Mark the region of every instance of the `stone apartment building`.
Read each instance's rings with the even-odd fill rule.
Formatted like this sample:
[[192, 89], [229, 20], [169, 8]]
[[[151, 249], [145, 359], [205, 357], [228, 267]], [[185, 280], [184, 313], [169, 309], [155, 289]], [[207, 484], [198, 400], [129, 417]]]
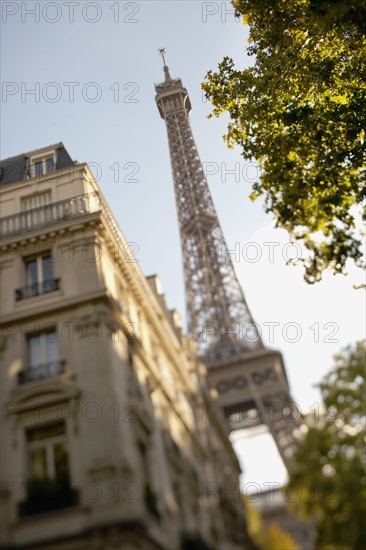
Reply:
[[87, 164], [74, 162], [61, 143], [2, 161], [0, 169], [1, 253], [1, 399], [2, 403], [1, 484], [1, 548], [94, 549], [239, 549], [252, 548], [246, 529], [238, 479], [240, 468], [228, 438], [228, 429], [207, 386], [205, 367], [195, 358], [195, 348], [182, 331], [177, 313], [168, 309], [157, 276], [145, 277], [134, 257], [133, 248], [125, 240]]

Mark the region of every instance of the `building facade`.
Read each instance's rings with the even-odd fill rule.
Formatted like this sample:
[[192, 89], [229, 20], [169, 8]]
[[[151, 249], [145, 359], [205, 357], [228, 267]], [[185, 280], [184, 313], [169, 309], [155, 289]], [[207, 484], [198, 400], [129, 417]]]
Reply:
[[1, 397], [2, 405], [1, 484], [1, 548], [100, 549], [236, 549], [253, 548], [247, 534], [238, 477], [241, 470], [228, 438], [228, 428], [207, 386], [205, 365], [197, 361], [195, 345], [183, 334], [177, 313], [168, 309], [157, 276], [144, 277], [134, 255], [133, 247], [126, 242], [88, 166], [73, 162], [61, 143], [1, 162], [0, 174], [1, 250]]

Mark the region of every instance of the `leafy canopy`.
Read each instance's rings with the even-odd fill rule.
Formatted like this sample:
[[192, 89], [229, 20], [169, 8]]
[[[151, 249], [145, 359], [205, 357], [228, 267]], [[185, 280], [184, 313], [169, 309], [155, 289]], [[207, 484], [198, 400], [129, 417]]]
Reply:
[[274, 522], [267, 524], [263, 521], [260, 511], [253, 506], [247, 498], [245, 501], [246, 514], [249, 533], [253, 541], [257, 544], [260, 549], [283, 550], [298, 550], [298, 546], [292, 536], [287, 532], [283, 531], [279, 525]]
[[366, 126], [366, 4], [363, 0], [233, 0], [237, 13], [244, 16], [244, 23], [249, 25], [249, 46], [246, 53], [255, 57], [254, 67], [237, 70], [233, 60], [227, 57], [220, 63], [217, 72], [209, 71], [202, 86], [207, 97], [213, 103], [213, 115], [218, 116], [226, 112], [231, 116], [226, 139], [228, 146], [239, 145], [245, 160], [256, 159], [260, 167], [260, 179], [254, 184], [251, 199], [264, 195], [266, 211], [274, 214], [277, 225], [286, 229], [294, 239], [302, 239], [310, 255], [305, 261], [305, 279], [311, 283], [320, 280], [324, 269], [329, 268], [335, 273], [344, 273], [347, 259], [352, 258], [358, 266], [363, 265], [362, 236], [359, 230], [361, 206], [365, 204], [366, 154], [365, 132]]
[[315, 407], [308, 419], [308, 433], [298, 448], [290, 476], [290, 486], [298, 496], [296, 507], [305, 517], [316, 519], [318, 535], [317, 547], [321, 550], [356, 550], [366, 547], [366, 518], [365, 423], [366, 416], [365, 381], [365, 341], [347, 348], [336, 357], [335, 367], [319, 385], [324, 402], [325, 413], [321, 414]]

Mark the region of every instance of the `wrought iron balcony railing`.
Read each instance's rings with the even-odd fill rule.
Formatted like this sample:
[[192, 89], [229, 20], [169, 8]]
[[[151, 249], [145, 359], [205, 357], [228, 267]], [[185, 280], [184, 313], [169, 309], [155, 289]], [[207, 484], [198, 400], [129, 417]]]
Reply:
[[0, 235], [2, 238], [9, 237], [39, 228], [48, 226], [58, 222], [64, 221], [86, 215], [101, 210], [101, 202], [97, 192], [92, 192], [45, 205], [32, 209], [23, 211], [16, 214], [4, 217], [0, 221]]
[[35, 477], [27, 480], [26, 485], [27, 495], [25, 499], [18, 504], [18, 509], [19, 517], [21, 518], [77, 506], [79, 505], [79, 495], [77, 490], [71, 487], [70, 483], [67, 476], [53, 479], [51, 478], [39, 478]]
[[58, 361], [53, 361], [42, 364], [31, 366], [26, 369], [19, 372], [18, 375], [18, 384], [22, 384], [24, 383], [31, 382], [48, 378], [62, 374], [65, 370], [65, 361], [56, 360]]
[[47, 280], [20, 288], [15, 290], [15, 300], [18, 301], [38, 296], [56, 291], [60, 289], [60, 279], [58, 278]]

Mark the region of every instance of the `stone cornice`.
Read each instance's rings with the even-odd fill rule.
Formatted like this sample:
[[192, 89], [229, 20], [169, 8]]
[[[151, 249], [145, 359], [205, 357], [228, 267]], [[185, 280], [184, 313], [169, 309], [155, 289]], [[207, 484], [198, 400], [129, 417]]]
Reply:
[[33, 229], [29, 231], [3, 238], [0, 243], [0, 250], [3, 254], [7, 252], [13, 252], [17, 250], [19, 246], [24, 246], [30, 243], [34, 243], [48, 239], [55, 239], [63, 237], [67, 234], [71, 234], [89, 227], [93, 228], [100, 222], [100, 212], [93, 212], [81, 217], [73, 218], [60, 221], [56, 221], [51, 225]]
[[105, 288], [93, 293], [88, 293], [81, 296], [74, 297], [55, 302], [50, 302], [39, 307], [34, 307], [29, 310], [20, 311], [1, 317], [1, 321], [0, 326], [4, 327], [10, 325], [19, 324], [19, 321], [35, 318], [51, 313], [55, 313], [57, 314], [64, 310], [77, 306], [81, 306], [100, 300], [104, 301], [107, 297], [106, 289]]

